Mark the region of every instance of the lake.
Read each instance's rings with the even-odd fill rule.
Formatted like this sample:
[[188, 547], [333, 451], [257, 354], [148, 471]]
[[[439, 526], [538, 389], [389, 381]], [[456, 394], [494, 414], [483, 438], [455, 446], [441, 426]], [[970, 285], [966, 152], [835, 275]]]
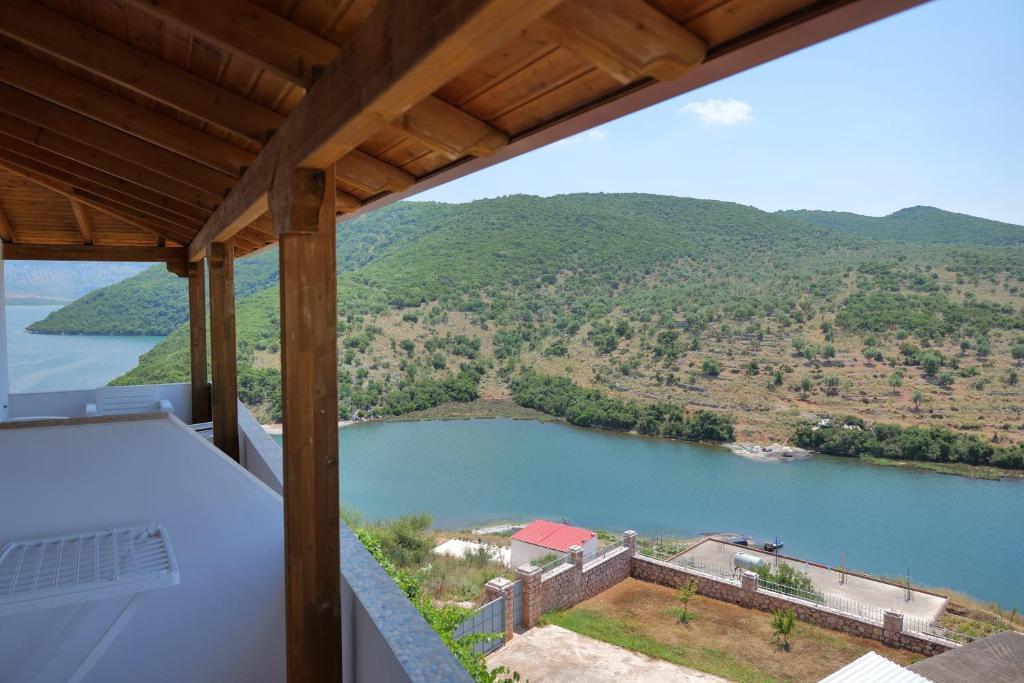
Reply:
[[850, 459], [822, 456], [795, 462], [760, 462], [737, 456], [721, 448], [572, 428], [562, 424], [497, 419], [489, 420], [371, 423], [344, 428], [341, 437], [341, 499], [372, 519], [421, 512], [430, 513], [437, 528], [463, 529], [492, 521], [526, 520], [542, 517], [615, 532], [631, 528], [644, 536], [728, 531], [784, 540], [786, 553], [836, 566], [844, 553], [847, 567], [879, 574], [906, 576], [921, 585], [952, 588], [1010, 607], [1024, 608], [1022, 525], [1024, 521], [1024, 482], [974, 480], [946, 475], [873, 466]]
[[148, 351], [164, 338], [156, 336], [44, 335], [27, 333], [25, 328], [61, 306], [6, 306], [6, 318], [10, 388], [11, 393], [22, 393], [94, 388], [104, 385], [137, 365], [139, 356]]

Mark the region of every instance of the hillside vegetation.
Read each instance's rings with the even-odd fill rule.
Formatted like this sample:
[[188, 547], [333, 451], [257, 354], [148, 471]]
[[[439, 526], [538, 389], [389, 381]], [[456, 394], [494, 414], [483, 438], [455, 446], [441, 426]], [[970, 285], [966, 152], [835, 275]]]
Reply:
[[[464, 204], [402, 203], [339, 226], [339, 393], [343, 417], [394, 415], [477, 398], [510, 399], [585, 424], [691, 438], [732, 438], [761, 442], [790, 440], [798, 428], [830, 415], [850, 415], [871, 423], [928, 426], [969, 433], [1001, 449], [1021, 438], [1024, 398], [1018, 367], [1024, 355], [1024, 246], [1024, 228], [928, 209], [908, 209], [884, 218], [889, 226], [884, 240], [866, 236], [856, 220], [810, 221], [818, 212], [769, 213], [732, 203], [635, 194], [588, 194], [551, 197], [513, 196]], [[237, 305], [241, 397], [266, 420], [280, 419], [278, 293], [270, 274]], [[118, 382], [182, 381], [188, 378], [187, 331], [180, 326]], [[128, 308], [132, 284], [114, 298]], [[81, 316], [97, 310], [83, 298]]]

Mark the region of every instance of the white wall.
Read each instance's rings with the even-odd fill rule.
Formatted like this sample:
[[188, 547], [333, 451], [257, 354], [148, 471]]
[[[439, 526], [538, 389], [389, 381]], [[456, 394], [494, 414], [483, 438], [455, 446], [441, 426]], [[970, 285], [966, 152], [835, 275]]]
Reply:
[[0, 239], [0, 422], [8, 417], [9, 389], [9, 379], [6, 332], [6, 309], [4, 275], [3, 243]]
[[[84, 417], [86, 404], [95, 401], [96, 393], [94, 389], [12, 394], [9, 399], [10, 407], [8, 418], [20, 418], [44, 416], [49, 417]], [[186, 423], [191, 423], [191, 388], [189, 383], [158, 384], [158, 398], [170, 400], [175, 416]]]

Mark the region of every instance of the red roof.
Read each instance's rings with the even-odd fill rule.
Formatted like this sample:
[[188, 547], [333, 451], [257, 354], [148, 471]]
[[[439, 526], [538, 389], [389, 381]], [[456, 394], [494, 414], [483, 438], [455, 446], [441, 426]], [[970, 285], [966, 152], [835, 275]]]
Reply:
[[581, 546], [587, 541], [596, 536], [595, 532], [582, 528], [541, 520], [535, 520], [511, 537], [512, 539], [562, 552], [568, 552], [570, 546], [577, 545]]

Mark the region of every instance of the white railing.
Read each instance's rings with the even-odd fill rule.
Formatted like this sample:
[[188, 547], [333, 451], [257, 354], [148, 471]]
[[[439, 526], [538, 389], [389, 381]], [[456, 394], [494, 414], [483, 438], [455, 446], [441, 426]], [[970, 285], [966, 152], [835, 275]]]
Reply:
[[[11, 394], [9, 398], [8, 419], [23, 419], [37, 417], [55, 417], [74, 418], [85, 417], [86, 405], [90, 403], [96, 403], [96, 389], [57, 391]], [[172, 405], [174, 415], [187, 424], [192, 423], [191, 406], [191, 387], [189, 383], [156, 384], [158, 399], [168, 400]]]

